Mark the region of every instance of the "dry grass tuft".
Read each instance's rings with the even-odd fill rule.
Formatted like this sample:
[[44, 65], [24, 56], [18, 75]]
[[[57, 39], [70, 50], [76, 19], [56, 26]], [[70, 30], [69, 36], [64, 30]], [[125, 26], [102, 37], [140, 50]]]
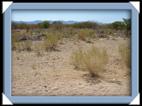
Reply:
[[15, 42], [14, 45], [14, 49], [20, 51], [32, 51], [32, 41], [28, 40], [20, 42]]
[[119, 52], [121, 56], [121, 59], [125, 65], [129, 68], [131, 67], [130, 53], [130, 47], [129, 46], [125, 44], [121, 44], [120, 46], [119, 44]]
[[104, 67], [108, 61], [108, 57], [107, 53], [105, 49], [101, 49], [94, 47], [93, 46], [90, 50], [86, 51], [86, 52], [80, 49], [77, 51], [73, 53], [72, 58], [73, 62], [72, 60], [74, 66], [78, 69], [87, 70], [91, 75], [92, 76], [100, 76], [104, 69]]
[[78, 39], [88, 42], [93, 38], [95, 38], [95, 31], [91, 29], [80, 29], [78, 33]]
[[56, 50], [56, 46], [57, 46], [59, 40], [59, 36], [55, 34], [51, 33], [49, 33], [46, 38], [46, 40], [44, 40], [44, 46], [46, 51]]

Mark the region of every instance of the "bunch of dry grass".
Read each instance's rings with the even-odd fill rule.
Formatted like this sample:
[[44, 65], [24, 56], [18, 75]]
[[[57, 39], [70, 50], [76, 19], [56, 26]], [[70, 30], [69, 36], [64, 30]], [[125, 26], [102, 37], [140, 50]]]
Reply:
[[15, 50], [22, 51], [32, 51], [32, 41], [28, 40], [27, 41], [17, 42], [15, 44]]
[[39, 56], [43, 56], [44, 52], [44, 47], [43, 42], [41, 42], [39, 43], [34, 46], [35, 48], [34, 47], [36, 55], [36, 56], [41, 57]]
[[121, 59], [125, 65], [129, 68], [131, 67], [130, 54], [130, 49], [129, 45], [124, 44], [120, 44], [119, 47], [119, 52], [121, 56]]
[[16, 50], [17, 48], [17, 44], [19, 41], [18, 42], [19, 34], [19, 33], [12, 31], [12, 50]]
[[72, 63], [75, 67], [77, 69], [84, 69], [85, 67], [84, 61], [82, 61], [82, 60], [84, 56], [84, 52], [80, 49], [77, 51], [73, 52], [71, 59], [72, 57]]
[[80, 29], [78, 33], [78, 39], [88, 42], [89, 41], [93, 38], [95, 38], [95, 31], [92, 29]]
[[52, 51], [50, 50], [56, 50], [56, 46], [57, 46], [59, 40], [59, 36], [55, 34], [51, 33], [49, 33], [44, 41], [44, 46], [46, 51], [50, 51], [48, 50]]
[[108, 61], [108, 57], [107, 53], [105, 49], [101, 49], [94, 47], [93, 46], [90, 50], [86, 51], [86, 52], [80, 49], [77, 51], [73, 53], [72, 58], [73, 62], [72, 60], [74, 66], [79, 69], [86, 70], [90, 73], [91, 76], [100, 76], [102, 72], [104, 69], [104, 67]]

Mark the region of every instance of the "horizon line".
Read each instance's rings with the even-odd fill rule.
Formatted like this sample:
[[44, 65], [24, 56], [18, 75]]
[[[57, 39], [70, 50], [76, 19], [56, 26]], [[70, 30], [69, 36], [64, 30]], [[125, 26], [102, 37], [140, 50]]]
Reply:
[[[54, 21], [52, 22], [57, 21], [61, 22], [59, 21], [63, 22], [61, 21], [67, 22], [68, 21], [81, 22], [93, 22], [101, 24], [105, 24], [104, 23], [106, 24], [116, 22], [118, 21], [123, 22], [123, 20], [118, 20], [111, 22], [103, 22], [92, 20], [86, 20], [82, 21], [74, 20], [33, 20], [29, 21], [19, 20], [12, 20], [12, 22], [28, 22], [41, 21]], [[124, 18], [125, 19], [132, 19], [130, 18]], [[123, 18], [122, 18], [122, 19], [123, 19]]]

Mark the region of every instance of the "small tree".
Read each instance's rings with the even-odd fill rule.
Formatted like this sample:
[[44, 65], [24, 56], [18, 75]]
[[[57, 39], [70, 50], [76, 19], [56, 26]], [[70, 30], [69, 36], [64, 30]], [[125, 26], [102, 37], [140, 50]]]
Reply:
[[43, 21], [43, 22], [38, 24], [40, 28], [49, 28], [50, 23], [47, 21]]
[[126, 32], [127, 37], [128, 36], [131, 29], [131, 19], [127, 19], [123, 18], [123, 21], [125, 26]]

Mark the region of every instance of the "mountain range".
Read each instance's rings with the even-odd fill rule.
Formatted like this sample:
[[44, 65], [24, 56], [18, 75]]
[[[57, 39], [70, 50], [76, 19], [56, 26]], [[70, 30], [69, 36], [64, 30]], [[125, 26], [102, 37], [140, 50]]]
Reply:
[[[12, 21], [18, 24], [24, 23], [27, 24], [36, 24], [44, 22], [41, 20], [37, 20], [33, 21]], [[62, 22], [64, 24], [71, 24], [78, 23], [78, 21], [59, 21]], [[54, 21], [47, 21], [52, 24]]]

